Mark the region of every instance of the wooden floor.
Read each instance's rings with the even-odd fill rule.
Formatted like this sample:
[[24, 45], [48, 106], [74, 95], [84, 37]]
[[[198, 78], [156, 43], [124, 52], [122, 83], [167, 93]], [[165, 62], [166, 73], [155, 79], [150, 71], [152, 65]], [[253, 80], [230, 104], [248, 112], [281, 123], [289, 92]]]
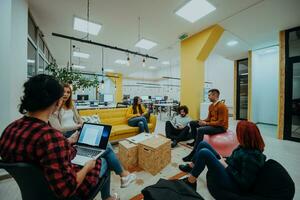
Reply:
[[[284, 166], [290, 174], [296, 185], [296, 190], [295, 199], [300, 199], [300, 172], [299, 168], [300, 164], [299, 160], [300, 144], [295, 142], [278, 140], [276, 139], [277, 127], [273, 126], [264, 125], [259, 127], [264, 138], [266, 145], [265, 153], [269, 159], [271, 158], [276, 160]], [[171, 162], [168, 166], [155, 176], [152, 175], [143, 171], [136, 172], [137, 176], [137, 181], [127, 188], [121, 189], [120, 186], [120, 178], [113, 173], [111, 179], [111, 192], [114, 193], [114, 192], [118, 193], [122, 200], [138, 200], [142, 198], [139, 194], [142, 189], [147, 186], [156, 183], [161, 178], [167, 179], [176, 176], [178, 178], [184, 175], [178, 170], [178, 165], [182, 163], [181, 158], [189, 153], [191, 150], [184, 145], [180, 145], [172, 150], [172, 158]], [[21, 200], [20, 192], [16, 183], [13, 179], [8, 179], [0, 181], [0, 200]], [[204, 199], [209, 200], [213, 199], [207, 190], [205, 177], [206, 171], [205, 171], [199, 176], [197, 190]], [[156, 131], [163, 133], [165, 121], [158, 121]], [[234, 130], [237, 122], [230, 120], [230, 129]], [[98, 194], [96, 198], [97, 200], [101, 200], [100, 194]]]

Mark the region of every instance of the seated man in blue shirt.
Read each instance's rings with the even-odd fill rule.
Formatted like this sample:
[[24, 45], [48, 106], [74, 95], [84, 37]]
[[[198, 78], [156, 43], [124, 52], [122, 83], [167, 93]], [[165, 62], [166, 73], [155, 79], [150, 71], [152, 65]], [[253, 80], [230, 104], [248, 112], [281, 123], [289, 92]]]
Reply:
[[181, 141], [187, 140], [192, 138], [189, 134], [189, 128], [188, 124], [191, 120], [191, 118], [187, 116], [188, 112], [188, 107], [186, 106], [181, 106], [178, 108], [179, 114], [172, 119], [172, 121], [167, 121], [165, 127], [166, 137], [171, 139], [172, 141], [171, 147], [174, 148], [177, 144], [180, 140]]

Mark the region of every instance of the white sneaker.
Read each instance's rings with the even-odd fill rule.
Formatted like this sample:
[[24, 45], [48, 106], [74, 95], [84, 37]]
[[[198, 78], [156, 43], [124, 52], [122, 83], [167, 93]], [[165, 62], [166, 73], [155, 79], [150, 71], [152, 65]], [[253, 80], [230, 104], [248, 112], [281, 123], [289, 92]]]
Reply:
[[131, 183], [136, 180], [136, 175], [132, 173], [130, 174], [129, 175], [125, 177], [121, 177], [121, 188], [125, 188]]

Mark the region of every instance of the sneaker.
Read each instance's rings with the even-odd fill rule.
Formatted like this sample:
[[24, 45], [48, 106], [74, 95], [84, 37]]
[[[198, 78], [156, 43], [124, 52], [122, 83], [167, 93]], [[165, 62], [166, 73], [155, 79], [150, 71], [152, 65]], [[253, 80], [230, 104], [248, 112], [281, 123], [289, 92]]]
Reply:
[[192, 151], [190, 154], [183, 158], [181, 159], [185, 162], [191, 162], [194, 154]]
[[182, 179], [184, 183], [185, 183], [189, 186], [195, 191], [196, 191], [197, 187], [197, 182], [193, 183], [192, 183], [188, 181], [188, 177], [187, 177], [183, 179]]
[[189, 164], [184, 164], [186, 165], [181, 164], [180, 166], [179, 164], [179, 169], [184, 172], [188, 173], [192, 171], [192, 166], [191, 168]]
[[129, 184], [136, 180], [136, 175], [132, 173], [130, 174], [125, 177], [121, 177], [121, 188], [125, 188], [128, 187]]
[[193, 147], [195, 143], [195, 141], [194, 141], [190, 143], [187, 143], [187, 145]]
[[105, 200], [120, 200], [120, 198], [118, 194], [116, 193], [115, 193], [107, 199]]
[[177, 146], [177, 141], [175, 140], [173, 140], [171, 144], [171, 148], [173, 148]]

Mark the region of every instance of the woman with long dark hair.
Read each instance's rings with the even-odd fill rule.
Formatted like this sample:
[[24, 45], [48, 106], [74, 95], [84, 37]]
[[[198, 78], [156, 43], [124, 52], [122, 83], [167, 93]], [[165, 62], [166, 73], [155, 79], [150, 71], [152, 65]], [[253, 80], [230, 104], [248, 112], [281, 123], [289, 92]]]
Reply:
[[[64, 199], [74, 195], [78, 196], [81, 199], [86, 199], [89, 194], [102, 176], [108, 172], [109, 168], [108, 162], [103, 158], [86, 162], [84, 166], [80, 167], [71, 163], [76, 154], [76, 150], [73, 145], [77, 141], [76, 134], [67, 139], [59, 130], [52, 128], [49, 124], [49, 118], [58, 108], [61, 103], [64, 91], [59, 82], [52, 76], [42, 74], [30, 78], [24, 85], [24, 95], [21, 99], [21, 104], [19, 110], [23, 117], [11, 123], [4, 131], [0, 139], [0, 155], [3, 161], [8, 162], [24, 162], [33, 163], [41, 169], [48, 183], [50, 188], [58, 198]], [[101, 192], [102, 199], [109, 200], [116, 200], [117, 198], [110, 195], [110, 179], [108, 179], [105, 184]]]
[[135, 127], [139, 127], [139, 132], [145, 132], [149, 133], [149, 130], [146, 117], [145, 117], [148, 113], [144, 106], [141, 103], [142, 101], [140, 97], [136, 96], [135, 96], [133, 100], [133, 105], [129, 107], [127, 111], [126, 116], [128, 120], [128, 125], [131, 126]]
[[64, 84], [63, 86], [64, 90], [63, 99], [61, 107], [50, 117], [50, 122], [51, 126], [64, 133], [65, 136], [68, 137], [72, 135], [75, 131], [82, 127], [83, 122], [77, 110], [74, 106], [74, 104], [72, 98], [72, 89], [70, 85], [68, 84]]
[[247, 192], [252, 187], [260, 169], [264, 166], [266, 157], [263, 153], [265, 145], [262, 137], [258, 128], [254, 123], [246, 121], [241, 121], [237, 124], [236, 131], [239, 145], [225, 161], [207, 142], [200, 142], [196, 152], [191, 163], [179, 166], [180, 170], [191, 174], [183, 180], [190, 186], [195, 189], [196, 187], [197, 178], [202, 172], [206, 166], [218, 180], [219, 186], [233, 192]]

